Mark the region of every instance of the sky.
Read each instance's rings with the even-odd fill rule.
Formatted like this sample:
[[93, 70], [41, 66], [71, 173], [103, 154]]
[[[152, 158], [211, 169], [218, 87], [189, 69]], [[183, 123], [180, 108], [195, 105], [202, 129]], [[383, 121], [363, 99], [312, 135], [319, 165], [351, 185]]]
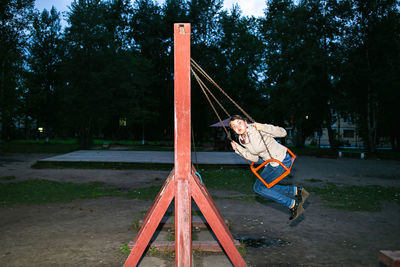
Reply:
[[[224, 0], [224, 9], [231, 9], [234, 4], [238, 3], [242, 11], [244, 16], [249, 16], [254, 15], [252, 16], [258, 17], [263, 16], [263, 11], [266, 7], [266, 0]], [[49, 11], [54, 4], [57, 11], [61, 12], [70, 10], [66, 7], [69, 6], [72, 0], [36, 0], [35, 6], [40, 12], [45, 8]], [[157, 2], [161, 3], [165, 2], [162, 0], [157, 0]]]

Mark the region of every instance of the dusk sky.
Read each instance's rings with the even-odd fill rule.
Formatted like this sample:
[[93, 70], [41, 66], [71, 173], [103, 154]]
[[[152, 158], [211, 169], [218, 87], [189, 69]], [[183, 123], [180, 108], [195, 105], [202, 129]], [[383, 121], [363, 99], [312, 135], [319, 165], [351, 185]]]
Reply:
[[[232, 8], [233, 4], [238, 3], [241, 9], [242, 9], [243, 15], [248, 16], [252, 15], [256, 17], [263, 16], [263, 11], [266, 7], [266, 0], [224, 0], [224, 9], [228, 9]], [[41, 11], [45, 8], [49, 11], [53, 5], [54, 5], [57, 10], [61, 12], [68, 11], [67, 5], [68, 7], [73, 0], [36, 0], [35, 7]], [[157, 0], [157, 2], [161, 3], [165, 2], [162, 0]]]

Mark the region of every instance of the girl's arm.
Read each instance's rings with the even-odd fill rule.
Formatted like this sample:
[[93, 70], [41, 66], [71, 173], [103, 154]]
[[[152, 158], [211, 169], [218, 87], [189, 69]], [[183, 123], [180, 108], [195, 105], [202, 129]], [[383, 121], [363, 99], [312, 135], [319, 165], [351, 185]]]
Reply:
[[283, 128], [278, 126], [270, 125], [272, 124], [267, 124], [253, 123], [254, 127], [258, 130], [271, 135], [274, 137], [285, 137], [287, 134], [286, 130]]
[[259, 159], [258, 155], [255, 155], [251, 153], [246, 149], [240, 145], [237, 144], [235, 151], [235, 153], [250, 161], [255, 162], [257, 162]]

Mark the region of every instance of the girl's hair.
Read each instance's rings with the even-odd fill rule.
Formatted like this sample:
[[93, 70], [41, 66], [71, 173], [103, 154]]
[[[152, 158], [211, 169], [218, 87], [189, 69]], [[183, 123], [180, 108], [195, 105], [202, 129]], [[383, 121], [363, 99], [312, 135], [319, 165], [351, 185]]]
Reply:
[[245, 121], [247, 120], [240, 115], [234, 115], [230, 117], [229, 126], [230, 125], [230, 121], [231, 122], [235, 120], [241, 120]]

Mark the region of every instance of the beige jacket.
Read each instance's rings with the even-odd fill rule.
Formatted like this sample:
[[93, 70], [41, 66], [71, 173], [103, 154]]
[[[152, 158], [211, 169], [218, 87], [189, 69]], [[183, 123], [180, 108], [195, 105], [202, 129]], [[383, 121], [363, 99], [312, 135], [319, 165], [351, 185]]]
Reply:
[[[239, 155], [250, 161], [254, 162], [258, 161], [260, 157], [265, 161], [271, 158], [267, 150], [265, 145], [267, 145], [269, 151], [272, 157], [282, 162], [285, 157], [287, 152], [287, 148], [277, 142], [274, 138], [278, 137], [285, 137], [287, 133], [285, 129], [280, 127], [268, 124], [264, 124], [264, 129], [261, 131], [257, 131], [255, 127], [251, 124], [248, 124], [247, 133], [247, 137], [244, 144], [240, 141], [244, 141], [239, 137], [239, 142], [240, 146], [234, 151]], [[275, 167], [279, 165], [279, 164], [275, 162], [271, 162], [270, 164]], [[264, 141], [261, 139], [261, 135]]]

